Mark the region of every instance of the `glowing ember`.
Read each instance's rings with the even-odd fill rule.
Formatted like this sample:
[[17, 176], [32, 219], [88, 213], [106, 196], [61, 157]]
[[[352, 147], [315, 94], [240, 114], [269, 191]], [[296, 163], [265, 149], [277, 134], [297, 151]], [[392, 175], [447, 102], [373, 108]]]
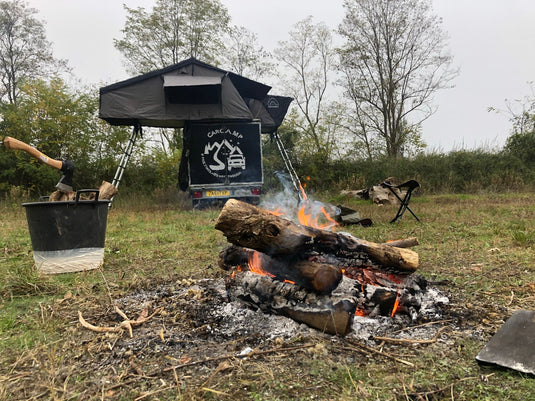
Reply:
[[355, 311], [355, 316], [359, 316], [363, 317], [367, 316], [367, 312], [358, 308]]

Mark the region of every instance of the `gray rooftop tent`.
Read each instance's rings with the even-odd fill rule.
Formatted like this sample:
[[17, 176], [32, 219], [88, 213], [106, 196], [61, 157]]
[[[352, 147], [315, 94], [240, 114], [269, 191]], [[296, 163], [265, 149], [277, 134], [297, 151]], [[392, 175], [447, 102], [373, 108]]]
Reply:
[[261, 119], [263, 132], [273, 132], [281, 123], [292, 99], [278, 96], [269, 96], [270, 86], [218, 68], [202, 62], [193, 57], [177, 64], [100, 88], [100, 102], [99, 117], [113, 125], [161, 127], [180, 128], [184, 127], [187, 121], [249, 121], [255, 119]]
[[112, 184], [118, 186], [139, 132], [142, 126], [172, 128], [183, 128], [191, 121], [209, 122], [226, 121], [247, 121], [260, 120], [262, 133], [274, 133], [282, 122], [292, 99], [287, 97], [267, 95], [272, 87], [202, 62], [194, 58], [190, 58], [179, 63], [100, 88], [99, 117], [113, 125], [134, 127], [133, 132]]

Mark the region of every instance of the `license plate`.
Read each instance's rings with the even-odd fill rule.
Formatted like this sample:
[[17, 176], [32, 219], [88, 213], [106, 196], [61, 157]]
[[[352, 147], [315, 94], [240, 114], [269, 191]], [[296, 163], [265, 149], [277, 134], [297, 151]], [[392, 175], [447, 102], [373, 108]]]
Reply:
[[226, 196], [230, 196], [230, 191], [228, 190], [209, 190], [211, 191], [206, 191], [206, 196], [209, 197], [215, 197]]

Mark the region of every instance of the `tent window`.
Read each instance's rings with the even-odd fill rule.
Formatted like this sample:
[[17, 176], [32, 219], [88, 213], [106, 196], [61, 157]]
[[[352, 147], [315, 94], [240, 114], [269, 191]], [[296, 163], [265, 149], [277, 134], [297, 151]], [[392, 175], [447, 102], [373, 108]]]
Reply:
[[172, 76], [163, 76], [164, 82], [164, 90], [168, 104], [218, 104], [221, 100], [221, 77], [206, 77], [183, 75], [176, 75]]

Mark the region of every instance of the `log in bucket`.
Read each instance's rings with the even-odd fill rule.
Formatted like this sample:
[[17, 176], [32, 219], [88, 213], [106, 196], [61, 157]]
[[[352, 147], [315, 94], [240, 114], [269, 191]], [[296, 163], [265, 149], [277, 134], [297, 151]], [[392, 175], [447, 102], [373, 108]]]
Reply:
[[[32, 246], [34, 259], [37, 270], [43, 273], [50, 274], [73, 272], [95, 269], [101, 266], [104, 258], [104, 246], [109, 200], [99, 200], [99, 191], [95, 189], [86, 189], [77, 191], [74, 201], [42, 202], [24, 203]], [[80, 193], [95, 192], [95, 198], [91, 200], [80, 200]]]

